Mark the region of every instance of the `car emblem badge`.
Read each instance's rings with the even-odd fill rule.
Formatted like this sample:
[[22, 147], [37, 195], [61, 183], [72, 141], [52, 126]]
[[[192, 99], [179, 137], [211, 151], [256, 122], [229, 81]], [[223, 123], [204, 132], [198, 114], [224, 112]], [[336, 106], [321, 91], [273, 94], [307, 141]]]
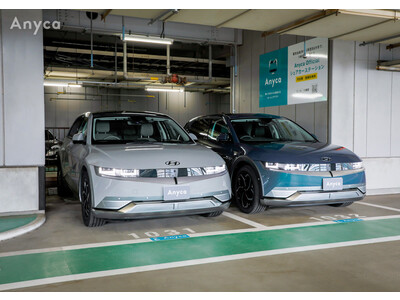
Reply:
[[332, 159], [329, 157], [321, 157], [321, 160], [325, 162], [330, 162]]
[[166, 161], [165, 164], [169, 166], [175, 166], [180, 165], [180, 162], [176, 161]]

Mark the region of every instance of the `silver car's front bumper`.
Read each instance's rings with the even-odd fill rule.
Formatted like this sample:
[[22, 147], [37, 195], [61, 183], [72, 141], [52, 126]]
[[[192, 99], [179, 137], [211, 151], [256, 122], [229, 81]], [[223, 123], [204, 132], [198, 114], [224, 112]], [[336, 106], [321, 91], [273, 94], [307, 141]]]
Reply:
[[154, 201], [150, 202], [132, 202], [123, 208], [117, 211], [100, 209], [93, 209], [93, 213], [97, 217], [105, 219], [136, 219], [156, 217], [179, 216], [197, 214], [202, 214], [225, 210], [229, 207], [231, 201], [224, 202], [211, 198], [207, 199], [194, 199], [182, 201], [168, 202], [158, 202]]
[[[130, 219], [163, 216], [169, 216], [206, 213], [224, 210], [229, 207], [231, 196], [231, 190], [229, 173], [227, 172], [220, 174], [188, 177], [166, 178], [150, 178], [118, 179], [99, 176], [92, 170], [93, 213], [96, 217], [107, 219]], [[166, 188], [185, 188], [189, 191], [189, 195], [183, 199], [170, 199], [164, 195]]]

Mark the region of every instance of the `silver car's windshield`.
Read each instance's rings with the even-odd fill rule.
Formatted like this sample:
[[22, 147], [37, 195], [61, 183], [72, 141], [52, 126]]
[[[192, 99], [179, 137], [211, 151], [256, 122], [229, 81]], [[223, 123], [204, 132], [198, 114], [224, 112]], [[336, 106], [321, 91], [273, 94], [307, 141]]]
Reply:
[[317, 140], [310, 134], [295, 123], [287, 119], [281, 118], [247, 118], [245, 119], [237, 119], [231, 120], [232, 125], [240, 141], [244, 143], [254, 143], [277, 142], [289, 142], [293, 141], [298, 142], [317, 142]]
[[93, 144], [114, 144], [137, 143], [193, 143], [187, 133], [177, 124], [173, 120], [166, 117], [156, 116], [134, 115], [117, 115], [115, 116], [108, 116], [94, 117], [93, 121], [92, 140]]

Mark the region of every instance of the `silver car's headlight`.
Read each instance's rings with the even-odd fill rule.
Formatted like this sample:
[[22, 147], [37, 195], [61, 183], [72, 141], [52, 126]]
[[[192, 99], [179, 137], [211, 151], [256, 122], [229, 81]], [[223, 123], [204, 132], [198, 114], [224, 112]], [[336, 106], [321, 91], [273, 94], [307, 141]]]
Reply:
[[219, 166], [205, 167], [203, 168], [205, 175], [211, 175], [218, 174], [222, 173], [226, 171], [226, 165], [224, 164]]
[[97, 175], [107, 177], [111, 177], [128, 178], [132, 178], [139, 177], [139, 170], [137, 169], [119, 169], [115, 168], [99, 167], [95, 167], [95, 168]]

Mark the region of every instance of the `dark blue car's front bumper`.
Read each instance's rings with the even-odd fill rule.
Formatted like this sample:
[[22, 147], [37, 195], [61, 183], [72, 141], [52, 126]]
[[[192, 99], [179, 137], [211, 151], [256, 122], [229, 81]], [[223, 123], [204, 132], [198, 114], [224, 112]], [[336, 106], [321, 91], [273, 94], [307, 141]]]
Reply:
[[[265, 168], [261, 162], [257, 162], [256, 164], [261, 180], [262, 194], [261, 203], [268, 206], [293, 206], [310, 205], [331, 204], [357, 201], [363, 199], [366, 191], [365, 174], [364, 169], [342, 171], [320, 172], [284, 171], [272, 170]], [[343, 189], [334, 191], [328, 191], [323, 189], [323, 178], [337, 178], [339, 177], [343, 178]]]

